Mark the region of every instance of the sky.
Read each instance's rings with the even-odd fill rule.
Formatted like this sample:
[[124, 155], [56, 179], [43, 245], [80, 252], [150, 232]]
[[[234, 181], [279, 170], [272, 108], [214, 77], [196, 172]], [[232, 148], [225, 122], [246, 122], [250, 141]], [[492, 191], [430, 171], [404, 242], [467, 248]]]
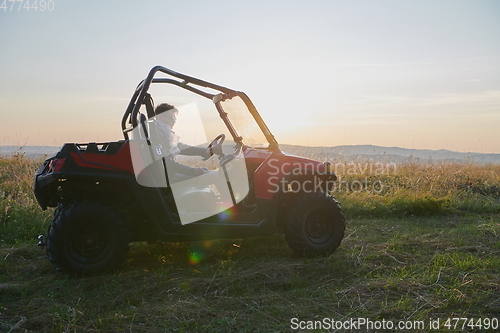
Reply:
[[423, 0], [415, 1], [293, 1], [217, 1], [95, 1], [49, 0], [44, 11], [33, 9], [36, 0], [1, 1], [0, 17], [0, 145], [34, 145], [59, 146], [66, 142], [113, 141], [122, 139], [120, 121], [135, 87], [154, 65], [158, 65], [247, 93], [280, 143], [320, 146], [356, 145], [362, 144], [419, 149], [446, 149], [465, 152], [500, 153], [500, 1]]

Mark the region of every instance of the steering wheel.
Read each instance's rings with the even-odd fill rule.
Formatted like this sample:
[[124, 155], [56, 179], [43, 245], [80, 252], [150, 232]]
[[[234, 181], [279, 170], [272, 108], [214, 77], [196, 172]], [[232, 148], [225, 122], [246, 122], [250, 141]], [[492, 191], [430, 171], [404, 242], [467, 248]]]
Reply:
[[[212, 147], [216, 145], [221, 145], [222, 147], [222, 144], [225, 140], [225, 134], [220, 134], [215, 138], [214, 138], [210, 144], [209, 144], [207, 148], [209, 151], [212, 156], [213, 154]], [[224, 156], [223, 152], [221, 156], [220, 154], [220, 158], [222, 158]]]

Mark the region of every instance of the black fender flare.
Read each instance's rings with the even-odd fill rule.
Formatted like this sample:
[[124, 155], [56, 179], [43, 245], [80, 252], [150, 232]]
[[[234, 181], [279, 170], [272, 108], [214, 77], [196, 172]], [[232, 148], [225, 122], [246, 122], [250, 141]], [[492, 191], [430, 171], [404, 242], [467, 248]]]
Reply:
[[317, 170], [305, 169], [296, 167], [281, 178], [278, 183], [278, 190], [273, 197], [273, 203], [276, 208], [276, 226], [283, 226], [286, 220], [286, 206], [292, 204], [297, 196], [304, 193], [319, 192], [330, 193], [333, 189], [334, 182], [338, 179], [335, 173], [330, 171], [329, 163], [325, 163], [328, 171], [326, 172], [318, 172]]

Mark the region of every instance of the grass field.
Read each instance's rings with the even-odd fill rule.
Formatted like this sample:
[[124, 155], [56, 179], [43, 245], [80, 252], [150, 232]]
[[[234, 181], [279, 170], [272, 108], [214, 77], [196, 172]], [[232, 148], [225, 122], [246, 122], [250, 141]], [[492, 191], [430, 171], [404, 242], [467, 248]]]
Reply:
[[[348, 224], [343, 243], [335, 253], [329, 256], [310, 259], [293, 257], [282, 235], [195, 243], [133, 244], [126, 262], [118, 272], [97, 276], [78, 278], [54, 272], [43, 251], [35, 247], [37, 235], [44, 232], [50, 222], [52, 211], [42, 212], [38, 207], [31, 192], [32, 177], [40, 162], [18, 157], [0, 161], [0, 332], [223, 332], [402, 331], [395, 325], [404, 324], [408, 331], [427, 332], [438, 322], [441, 331], [491, 331], [500, 316], [500, 165], [408, 163], [382, 169], [380, 165], [339, 165], [339, 185], [333, 193], [345, 208]], [[343, 322], [363, 317], [369, 322], [358, 329], [328, 329], [329, 319]], [[448, 318], [474, 318], [474, 322], [461, 320], [447, 322]], [[375, 329], [382, 324], [395, 326], [392, 330]], [[324, 329], [309, 330], [320, 321]]]

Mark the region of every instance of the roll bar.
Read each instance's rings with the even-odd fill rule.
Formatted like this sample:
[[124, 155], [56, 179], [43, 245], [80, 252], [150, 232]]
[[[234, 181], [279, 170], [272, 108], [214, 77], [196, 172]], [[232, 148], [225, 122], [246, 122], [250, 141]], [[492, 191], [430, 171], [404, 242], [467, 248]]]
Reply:
[[[121, 123], [122, 131], [126, 140], [129, 139], [128, 133], [132, 131], [138, 124], [138, 115], [141, 105], [149, 102], [149, 98], [148, 91], [152, 83], [163, 83], [175, 85], [204, 97], [212, 100], [216, 105], [220, 116], [235, 139], [239, 137], [229, 120], [225, 112], [218, 105], [221, 100], [235, 96], [240, 96], [245, 103], [270, 144], [270, 149], [279, 149], [278, 144], [253, 104], [246, 94], [235, 90], [212, 83], [179, 73], [161, 66], [155, 66], [150, 71], [147, 77], [138, 84], [123, 116]], [[158, 72], [164, 73], [180, 80], [176, 80], [171, 78], [154, 78]], [[220, 94], [214, 94], [201, 90], [200, 87], [215, 90], [220, 92]]]

